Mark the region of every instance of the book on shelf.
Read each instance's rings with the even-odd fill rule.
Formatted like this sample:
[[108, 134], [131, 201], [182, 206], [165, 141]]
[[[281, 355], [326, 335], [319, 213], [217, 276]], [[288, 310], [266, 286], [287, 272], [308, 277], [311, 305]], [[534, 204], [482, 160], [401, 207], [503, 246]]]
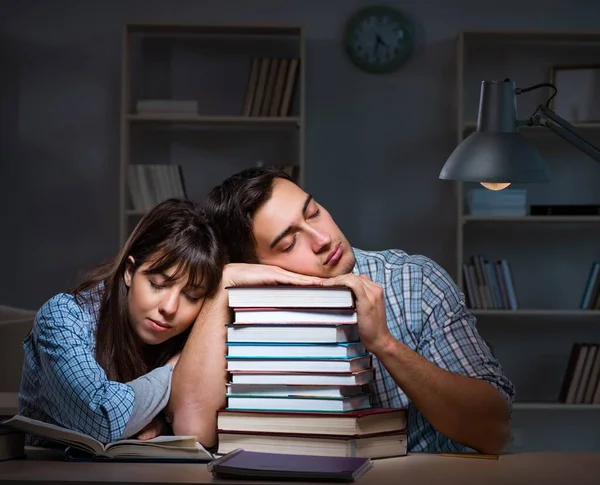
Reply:
[[279, 453], [265, 453], [236, 449], [226, 455], [215, 459], [208, 464], [208, 470], [214, 477], [224, 479], [249, 479], [257, 481], [277, 479], [281, 480], [324, 481], [353, 482], [366, 473], [372, 466], [372, 461], [367, 458], [353, 458], [306, 455], [301, 457], [294, 455]]
[[332, 343], [357, 342], [359, 337], [357, 325], [316, 325], [312, 324], [304, 325], [280, 325], [274, 324], [258, 325], [254, 324], [250, 325], [227, 324], [227, 342], [240, 343]]
[[463, 265], [464, 292], [468, 307], [472, 309], [497, 309], [514, 310], [519, 309], [513, 277], [509, 262], [504, 259], [493, 261], [486, 259], [481, 253], [470, 257]]
[[233, 432], [224, 432], [219, 429], [219, 454], [227, 453], [239, 448], [268, 453], [281, 452], [301, 455], [312, 454], [327, 456], [363, 457], [372, 459], [381, 458], [403, 456], [407, 454], [407, 432], [401, 432], [353, 437], [315, 434], [311, 435], [304, 434], [255, 432], [249, 433], [237, 431]]
[[559, 396], [559, 401], [568, 404], [600, 404], [600, 344], [576, 342], [572, 347]]
[[342, 324], [353, 324], [357, 323], [357, 312], [353, 309], [338, 309], [334, 308], [316, 309], [289, 309], [267, 308], [234, 308], [234, 323], [244, 324], [263, 323], [274, 323], [283, 324], [287, 323], [296, 324], [304, 324], [308, 323], [323, 324], [335, 323]]
[[138, 212], [145, 212], [149, 210], [159, 203], [170, 198], [179, 198], [183, 199], [187, 198], [183, 174], [182, 167], [178, 165], [160, 164], [130, 164], [127, 168], [128, 172], [127, 179], [127, 184], [129, 192], [131, 207]]
[[265, 285], [263, 286], [240, 286], [228, 288], [229, 307], [234, 308], [311, 308], [315, 309], [326, 308], [354, 308], [354, 297], [350, 289], [342, 286], [332, 287], [310, 286], [278, 285]]
[[310, 435], [317, 434], [353, 437], [400, 432], [407, 428], [408, 418], [406, 409], [400, 409], [372, 407], [372, 408], [342, 413], [329, 413], [307, 412], [298, 413], [267, 411], [234, 410], [220, 409], [217, 413], [217, 425], [220, 430], [230, 432], [236, 431], [255, 432], [290, 432]]
[[282, 117], [289, 116], [296, 89], [300, 58], [259, 57], [261, 58], [253, 58], [250, 64], [249, 76], [246, 86], [246, 91], [242, 107], [242, 116], [259, 116]]
[[359, 342], [321, 343], [272, 343], [264, 342], [260, 343], [248, 342], [229, 342], [227, 346], [227, 356], [229, 359], [244, 358], [260, 358], [265, 359], [269, 358], [278, 359], [298, 357], [318, 359], [329, 359], [350, 358], [363, 355], [367, 352], [363, 344]]
[[190, 461], [207, 462], [213, 458], [212, 454], [198, 443], [195, 436], [161, 436], [148, 440], [124, 439], [105, 444], [86, 434], [55, 425], [15, 414], [12, 418], [2, 422], [3, 426], [25, 433], [32, 434], [77, 450], [82, 453], [76, 456], [87, 456], [91, 459], [109, 460], [158, 461]]
[[336, 359], [320, 360], [300, 358], [262, 359], [258, 358], [236, 359], [231, 359], [227, 358], [227, 370], [230, 372], [258, 372], [309, 373], [313, 372], [322, 373], [339, 373], [355, 372], [370, 368], [372, 364], [372, 354], [365, 355], [344, 359]]
[[591, 266], [591, 268], [586, 281], [580, 304], [580, 309], [593, 309], [597, 310], [600, 309], [600, 262], [594, 261]]

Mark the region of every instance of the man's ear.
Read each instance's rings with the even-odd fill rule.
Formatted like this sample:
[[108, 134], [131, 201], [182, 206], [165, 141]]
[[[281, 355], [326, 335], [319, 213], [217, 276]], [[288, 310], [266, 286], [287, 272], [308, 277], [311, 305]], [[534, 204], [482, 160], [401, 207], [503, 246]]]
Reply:
[[134, 272], [135, 262], [134, 258], [132, 256], [128, 256], [126, 263], [126, 266], [124, 274], [124, 281], [126, 285], [128, 288], [130, 287]]

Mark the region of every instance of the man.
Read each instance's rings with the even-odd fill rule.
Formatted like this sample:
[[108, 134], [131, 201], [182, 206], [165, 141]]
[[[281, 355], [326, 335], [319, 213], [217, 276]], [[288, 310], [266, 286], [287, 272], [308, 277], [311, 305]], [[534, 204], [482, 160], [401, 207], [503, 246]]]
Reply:
[[478, 451], [484, 453], [499, 453], [508, 441], [514, 388], [476, 330], [474, 318], [467, 312], [463, 295], [441, 267], [427, 257], [410, 255], [400, 250], [369, 252], [353, 248], [325, 209], [281, 172], [268, 169], [252, 168], [234, 175], [212, 190], [206, 201], [206, 210], [229, 254], [231, 262], [259, 263], [278, 267], [300, 274], [331, 278], [329, 284], [344, 285], [352, 289], [355, 295], [361, 341], [373, 355], [376, 378], [371, 387], [375, 406], [409, 409], [409, 450], [414, 451]]

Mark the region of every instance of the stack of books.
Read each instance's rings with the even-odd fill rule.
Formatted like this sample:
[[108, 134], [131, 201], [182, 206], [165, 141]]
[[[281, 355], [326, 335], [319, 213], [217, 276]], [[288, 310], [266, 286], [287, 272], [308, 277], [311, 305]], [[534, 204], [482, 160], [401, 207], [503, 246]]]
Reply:
[[231, 377], [227, 387], [227, 407], [218, 412], [219, 453], [228, 453], [237, 448], [266, 453], [279, 452], [304, 455], [315, 453], [330, 456], [355, 456], [371, 458], [406, 455], [406, 411], [401, 409], [373, 409], [368, 386], [374, 379], [372, 357], [359, 340], [357, 317], [352, 293], [349, 288], [277, 286], [229, 288], [229, 306], [233, 309], [234, 321], [227, 328], [227, 369]]

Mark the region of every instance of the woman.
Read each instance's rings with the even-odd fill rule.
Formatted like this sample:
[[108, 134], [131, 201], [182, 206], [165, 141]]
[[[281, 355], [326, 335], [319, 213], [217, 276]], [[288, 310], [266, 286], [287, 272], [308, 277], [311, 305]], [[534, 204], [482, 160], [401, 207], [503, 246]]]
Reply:
[[[196, 204], [190, 201], [171, 199], [156, 206], [143, 217], [116, 258], [98, 267], [72, 292], [58, 294], [45, 303], [37, 313], [32, 331], [24, 341], [25, 358], [20, 389], [20, 414], [87, 434], [104, 443], [128, 437], [151, 438], [161, 433], [163, 420], [161, 414], [170, 397], [172, 371], [193, 324], [199, 314], [205, 299], [210, 298], [220, 286], [224, 258], [213, 232]], [[28, 437], [29, 444], [47, 444], [38, 438]]]

